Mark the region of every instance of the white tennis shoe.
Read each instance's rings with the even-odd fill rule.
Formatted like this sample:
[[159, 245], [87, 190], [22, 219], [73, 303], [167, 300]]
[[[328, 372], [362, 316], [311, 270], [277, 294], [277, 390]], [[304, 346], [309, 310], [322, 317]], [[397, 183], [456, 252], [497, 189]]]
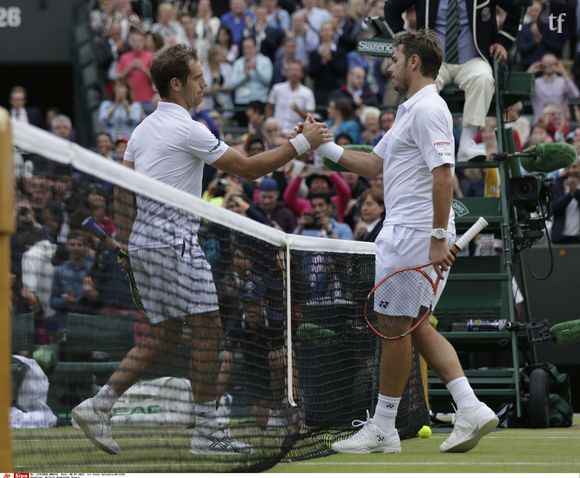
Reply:
[[398, 431], [395, 429], [388, 433], [384, 432], [374, 423], [367, 410], [367, 421], [355, 420], [352, 423], [353, 427], [363, 427], [359, 431], [349, 438], [344, 440], [338, 441], [331, 445], [332, 450], [338, 453], [347, 454], [389, 453], [401, 453], [401, 446]]
[[72, 410], [71, 416], [88, 439], [99, 448], [109, 454], [117, 454], [119, 451], [119, 447], [112, 437], [111, 417], [111, 413], [105, 413], [95, 408], [93, 402], [93, 398], [88, 398]]
[[495, 429], [499, 423], [499, 420], [495, 413], [484, 403], [480, 402], [479, 404], [468, 408], [458, 409], [455, 415], [453, 431], [447, 439], [440, 446], [440, 452], [459, 453], [466, 452], [474, 448], [482, 437], [486, 435]]
[[195, 455], [219, 453], [253, 453], [253, 447], [232, 437], [229, 430], [218, 430], [211, 433], [205, 433], [205, 429], [196, 429], [193, 433], [191, 441], [190, 452]]

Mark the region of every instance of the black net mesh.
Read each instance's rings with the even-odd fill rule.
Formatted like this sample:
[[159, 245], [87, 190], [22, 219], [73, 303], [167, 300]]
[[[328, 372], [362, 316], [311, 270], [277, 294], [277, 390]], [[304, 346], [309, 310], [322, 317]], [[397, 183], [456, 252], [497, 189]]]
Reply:
[[[299, 460], [329, 455], [331, 442], [352, 432], [351, 421], [373, 409], [378, 387], [377, 362], [379, 341], [361, 322], [364, 301], [373, 284], [374, 258], [368, 254], [293, 250], [288, 258], [285, 235], [270, 234], [231, 213], [227, 221], [214, 219], [210, 204], [204, 216], [140, 195], [139, 206], [147, 202], [147, 213], [131, 224], [136, 178], [128, 170], [118, 171], [116, 181], [96, 167], [91, 174], [30, 154], [26, 159], [34, 163], [34, 173], [20, 179], [17, 201], [17, 230], [12, 240], [13, 285], [13, 374], [15, 389], [12, 416], [14, 458], [18, 469], [29, 471], [78, 472], [218, 472], [266, 470], [284, 459]], [[401, 438], [413, 437], [428, 418], [417, 358], [401, 404], [397, 424]], [[130, 263], [144, 311], [135, 306], [126, 272]], [[88, 217], [117, 242], [102, 240], [81, 224]], [[130, 229], [139, 231], [140, 246], [135, 236], [129, 242], [129, 261], [118, 261], [118, 245], [125, 249]]]

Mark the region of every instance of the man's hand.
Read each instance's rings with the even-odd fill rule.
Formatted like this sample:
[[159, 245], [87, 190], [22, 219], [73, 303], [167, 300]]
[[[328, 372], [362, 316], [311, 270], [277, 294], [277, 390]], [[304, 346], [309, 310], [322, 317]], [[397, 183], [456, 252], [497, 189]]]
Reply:
[[75, 297], [71, 290], [67, 292], [63, 293], [61, 297], [69, 304], [74, 304], [77, 302]]
[[438, 240], [432, 237], [431, 240], [429, 254], [429, 258], [433, 265], [433, 267], [439, 278], [443, 279], [443, 273], [448, 271], [455, 259], [449, 248], [447, 242], [443, 240]]
[[504, 46], [498, 43], [495, 43], [490, 46], [490, 51], [489, 49], [490, 54], [498, 63], [502, 63], [506, 61], [508, 57], [508, 55], [507, 51]]
[[316, 122], [311, 114], [309, 113], [303, 126], [302, 133], [307, 140], [310, 145], [311, 149], [317, 149], [322, 143], [332, 141], [333, 137], [332, 133], [328, 129], [327, 125], [323, 123]]
[[90, 276], [85, 276], [83, 280], [83, 292], [85, 296], [91, 299], [98, 297], [98, 293]]
[[579, 180], [578, 176], [574, 175], [570, 175], [565, 181], [565, 183], [569, 188], [571, 196], [572, 194], [573, 196], [576, 192], [578, 187]]

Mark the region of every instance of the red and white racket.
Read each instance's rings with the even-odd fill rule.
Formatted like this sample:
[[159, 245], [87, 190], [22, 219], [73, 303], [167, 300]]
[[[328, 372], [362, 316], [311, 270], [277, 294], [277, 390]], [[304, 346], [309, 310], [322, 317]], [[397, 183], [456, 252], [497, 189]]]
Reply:
[[[405, 337], [414, 331], [432, 312], [440, 280], [439, 275], [434, 282], [430, 273], [434, 274], [431, 262], [423, 265], [398, 269], [388, 274], [378, 282], [369, 294], [365, 304], [364, 315], [367, 326], [378, 336], [386, 340], [395, 340]], [[468, 245], [489, 223], [481, 216], [449, 250], [454, 256]]]

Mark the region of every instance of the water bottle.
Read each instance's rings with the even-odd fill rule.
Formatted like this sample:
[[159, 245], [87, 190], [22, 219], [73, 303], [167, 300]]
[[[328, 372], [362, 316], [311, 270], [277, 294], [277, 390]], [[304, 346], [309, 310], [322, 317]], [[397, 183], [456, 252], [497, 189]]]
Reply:
[[498, 320], [492, 321], [477, 319], [469, 319], [467, 322], [467, 331], [498, 331], [505, 330], [507, 326], [507, 320]]

